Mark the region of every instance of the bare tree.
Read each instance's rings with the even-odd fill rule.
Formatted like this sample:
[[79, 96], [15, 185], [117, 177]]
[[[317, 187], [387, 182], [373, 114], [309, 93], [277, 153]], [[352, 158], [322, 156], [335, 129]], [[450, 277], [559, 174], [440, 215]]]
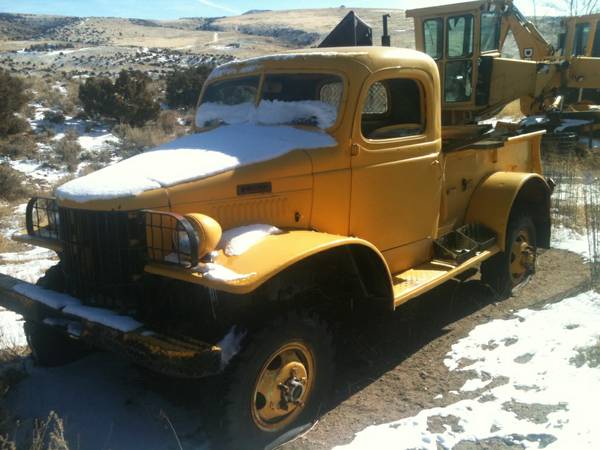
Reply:
[[[561, 12], [570, 16], [574, 16], [592, 14], [598, 12], [600, 9], [599, 4], [599, 0], [556, 0], [551, 2], [547, 2], [545, 5], [556, 9]], [[535, 9], [535, 0], [534, 2], [534, 11]]]

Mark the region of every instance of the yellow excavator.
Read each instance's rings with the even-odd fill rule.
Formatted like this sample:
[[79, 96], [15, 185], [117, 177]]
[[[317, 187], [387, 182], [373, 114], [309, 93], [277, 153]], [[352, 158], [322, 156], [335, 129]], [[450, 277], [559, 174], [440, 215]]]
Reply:
[[[600, 15], [565, 19], [562, 24], [566, 31], [559, 36], [559, 45], [556, 50], [510, 0], [478, 0], [462, 3], [408, 10], [405, 15], [414, 19], [416, 49], [430, 55], [437, 63], [442, 82], [443, 120], [446, 138], [456, 134], [489, 132], [489, 128], [477, 124], [493, 118], [509, 103], [520, 99], [521, 111], [527, 117], [518, 125], [525, 131], [544, 129], [549, 133], [545, 140], [568, 150], [574, 149], [583, 135], [590, 135], [600, 120], [600, 95], [597, 101], [594, 95], [600, 87], [600, 58], [594, 55], [594, 49], [600, 56], [600, 32], [597, 39], [595, 33]], [[320, 45], [365, 45], [372, 36], [367, 25], [351, 12]], [[511, 33], [519, 49], [520, 59], [502, 58], [502, 51]], [[384, 21], [382, 45], [390, 44], [386, 15]]]

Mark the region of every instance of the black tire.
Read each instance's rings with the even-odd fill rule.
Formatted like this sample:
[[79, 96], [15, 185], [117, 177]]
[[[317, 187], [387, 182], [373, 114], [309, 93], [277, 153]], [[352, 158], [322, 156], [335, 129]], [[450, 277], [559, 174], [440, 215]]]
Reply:
[[[24, 322], [24, 330], [34, 363], [39, 366], [52, 367], [64, 365], [79, 359], [87, 355], [91, 350], [87, 345], [68, 336], [46, 325], [29, 321]], [[35, 284], [45, 289], [50, 289], [59, 292], [64, 292], [65, 288], [64, 274], [60, 263], [49, 268], [43, 276]]]
[[[334, 373], [334, 351], [331, 334], [326, 324], [316, 316], [304, 314], [289, 314], [277, 318], [262, 329], [246, 337], [246, 342], [243, 348], [226, 369], [221, 384], [225, 398], [219, 416], [220, 426], [211, 430], [213, 445], [220, 449], [250, 450], [275, 448], [290, 439], [310, 429], [318, 418], [330, 392]], [[302, 390], [303, 407], [299, 407], [291, 403], [284, 403], [291, 406], [288, 417], [276, 420], [273, 424], [262, 420], [262, 411], [268, 410], [267, 401], [259, 390], [259, 379], [268, 380], [270, 376], [260, 377], [261, 374], [283, 374], [278, 376], [285, 376], [285, 368], [292, 364], [289, 357], [278, 356], [289, 353], [277, 353], [291, 346], [291, 352], [301, 360], [302, 350], [293, 350], [294, 345], [307, 348], [312, 354], [313, 364], [310, 375], [305, 376], [305, 387], [311, 382], [310, 389]], [[271, 390], [281, 400], [275, 405], [282, 405], [284, 396], [281, 391]], [[299, 380], [293, 371], [294, 380]], [[281, 361], [288, 360], [284, 366]]]
[[65, 279], [61, 263], [59, 263], [51, 267], [46, 271], [44, 275], [37, 280], [36, 285], [46, 289], [50, 289], [60, 293], [65, 292]]
[[27, 341], [30, 348], [33, 361], [36, 365], [44, 367], [55, 367], [64, 365], [82, 358], [88, 354], [90, 350], [85, 344], [70, 337], [46, 325], [29, 321], [24, 322], [24, 329]]
[[[505, 251], [495, 255], [481, 265], [481, 281], [490, 286], [501, 299], [509, 297], [513, 289], [527, 279], [529, 275], [535, 272], [536, 246], [536, 231], [534, 223], [530, 215], [526, 212], [517, 210], [511, 214], [507, 230]], [[520, 261], [527, 259], [527, 263], [521, 264], [524, 272], [511, 270], [511, 265], [518, 257]], [[524, 254], [515, 254], [515, 245], [524, 250]]]

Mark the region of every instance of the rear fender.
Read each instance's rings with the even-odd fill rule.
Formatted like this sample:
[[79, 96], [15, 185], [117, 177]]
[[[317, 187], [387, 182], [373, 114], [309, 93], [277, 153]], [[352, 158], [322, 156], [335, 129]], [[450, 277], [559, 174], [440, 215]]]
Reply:
[[465, 223], [479, 223], [493, 230], [497, 235], [499, 248], [504, 252], [507, 228], [511, 213], [517, 209], [525, 208], [531, 215], [536, 227], [537, 247], [548, 248], [550, 244], [550, 202], [551, 188], [543, 177], [534, 173], [504, 172], [496, 172], [482, 181], [473, 194], [465, 218]]

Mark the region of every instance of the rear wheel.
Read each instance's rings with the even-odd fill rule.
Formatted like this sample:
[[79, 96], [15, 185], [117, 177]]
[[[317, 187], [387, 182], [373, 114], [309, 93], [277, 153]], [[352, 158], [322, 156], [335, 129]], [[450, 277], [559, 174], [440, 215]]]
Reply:
[[492, 287], [501, 298], [505, 298], [511, 295], [513, 288], [525, 281], [528, 276], [535, 272], [536, 254], [536, 235], [534, 223], [530, 215], [524, 212], [518, 211], [511, 215], [507, 230], [505, 251], [497, 254], [482, 264], [481, 269], [481, 277], [482, 281]]
[[220, 448], [253, 449], [272, 448], [309, 429], [317, 419], [333, 380], [333, 346], [331, 336], [325, 324], [316, 317], [302, 314], [291, 314], [279, 318], [261, 330], [249, 336], [247, 344], [226, 370], [224, 378], [225, 402], [222, 413], [222, 428], [216, 443]]

